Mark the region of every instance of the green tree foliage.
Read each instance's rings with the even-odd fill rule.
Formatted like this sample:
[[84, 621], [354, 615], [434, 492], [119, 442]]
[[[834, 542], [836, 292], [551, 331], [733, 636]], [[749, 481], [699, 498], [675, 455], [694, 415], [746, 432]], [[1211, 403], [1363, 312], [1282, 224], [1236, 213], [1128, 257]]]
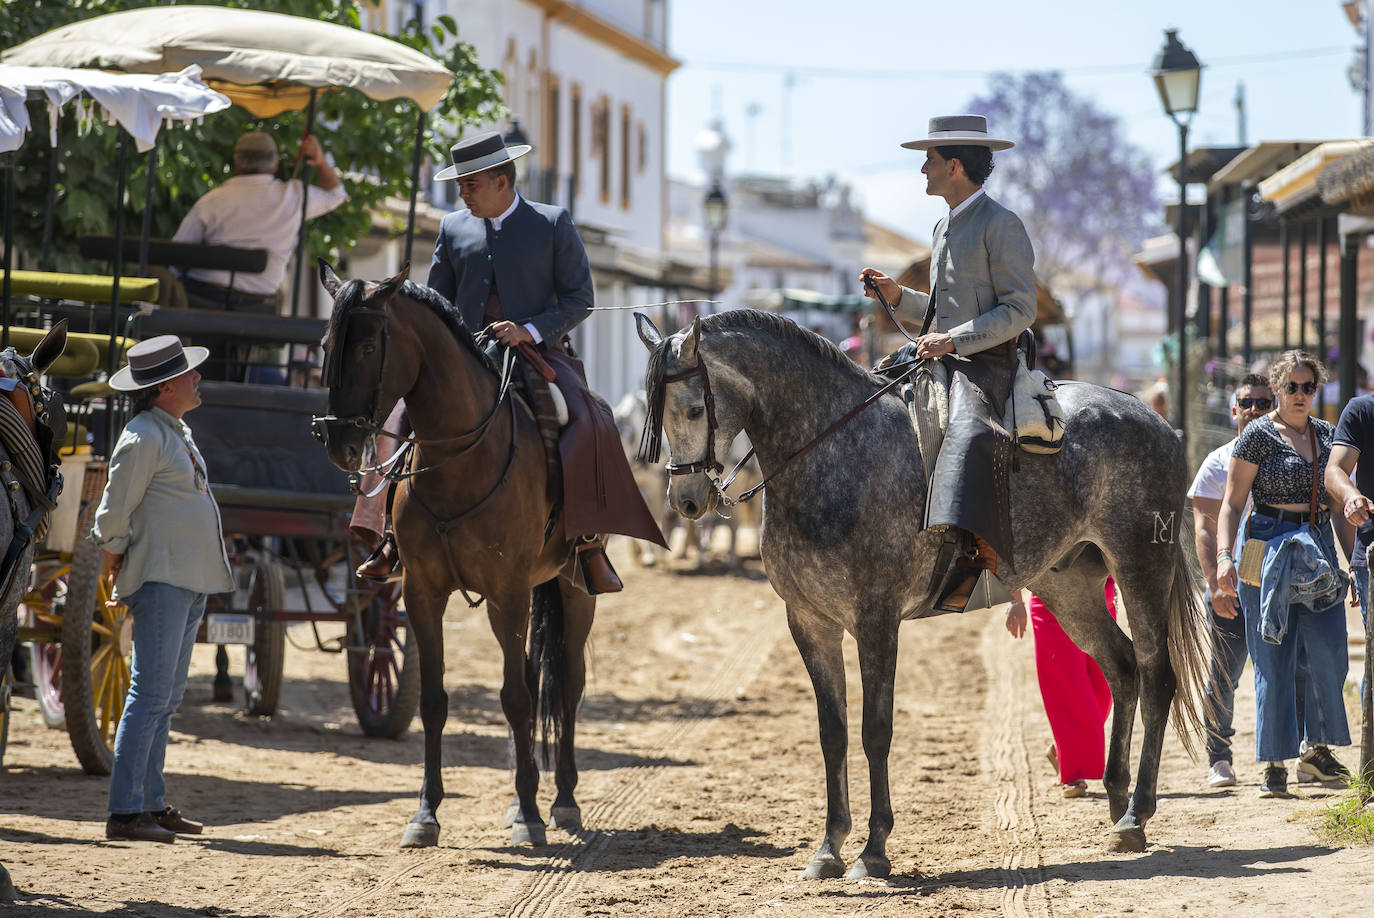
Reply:
[[[34, 129], [18, 155], [16, 174], [16, 235], [19, 250], [36, 259], [41, 251], [50, 185], [56, 188], [52, 233], [56, 267], [67, 269], [84, 267], [74, 251], [80, 234], [114, 232], [118, 172], [117, 131], [101, 122], [80, 127], [69, 106], [59, 124], [59, 158], [55, 183], [51, 181], [46, 105], [31, 102]], [[313, 131], [344, 177], [350, 198], [343, 207], [308, 224], [307, 248], [318, 253], [349, 249], [370, 230], [373, 212], [387, 196], [408, 196], [419, 108], [409, 100], [373, 101], [355, 90], [321, 92]], [[185, 128], [164, 129], [159, 138], [152, 199], [151, 235], [170, 238], [194, 200], [232, 175], [232, 147], [244, 130], [267, 130], [276, 138], [283, 161], [281, 177], [289, 177], [306, 121], [306, 112], [289, 112], [261, 121], [237, 106]], [[446, 161], [449, 142], [466, 125], [489, 123], [501, 114], [499, 73], [481, 68], [471, 45], [457, 40], [457, 25], [446, 15], [421, 31], [413, 20], [395, 39], [440, 61], [456, 76], [440, 106], [430, 114], [425, 149], [432, 161]], [[150, 4], [133, 0], [26, 0], [0, 3], [0, 47], [8, 48], [67, 23]], [[265, 10], [361, 28], [359, 4], [353, 0], [229, 0], [214, 5]], [[136, 234], [142, 226], [149, 155], [140, 155], [129, 143], [130, 175], [124, 198], [126, 232]]]

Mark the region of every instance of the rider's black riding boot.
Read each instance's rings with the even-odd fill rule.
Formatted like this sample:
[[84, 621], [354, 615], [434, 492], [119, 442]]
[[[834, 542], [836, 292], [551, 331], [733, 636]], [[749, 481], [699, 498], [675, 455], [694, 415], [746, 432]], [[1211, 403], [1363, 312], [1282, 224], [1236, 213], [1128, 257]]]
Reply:
[[996, 575], [998, 567], [996, 554], [989, 544], [975, 534], [961, 533], [965, 538], [971, 540], [972, 548], [959, 552], [948, 566], [935, 606], [937, 611], [961, 613], [965, 610], [982, 573], [985, 569]]

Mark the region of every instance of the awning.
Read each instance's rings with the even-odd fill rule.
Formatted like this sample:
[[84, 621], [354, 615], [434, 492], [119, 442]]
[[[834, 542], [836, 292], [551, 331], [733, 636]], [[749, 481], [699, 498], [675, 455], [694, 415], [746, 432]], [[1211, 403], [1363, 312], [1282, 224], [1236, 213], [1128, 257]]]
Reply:
[[26, 100], [34, 96], [45, 100], [49, 110], [50, 143], [56, 145], [58, 114], [63, 106], [83, 95], [95, 101], [105, 115], [117, 122], [134, 138], [140, 153], [153, 148], [159, 130], [166, 121], [190, 122], [230, 107], [230, 99], [202, 83], [200, 67], [190, 66], [178, 73], [152, 74], [118, 74], [95, 70], [45, 66], [34, 67], [0, 64], [0, 152], [18, 150], [31, 126]]
[[1317, 185], [1323, 202], [1332, 205], [1346, 204], [1351, 212], [1358, 214], [1374, 214], [1374, 147], [1368, 146], [1325, 167], [1318, 178]]
[[378, 101], [409, 98], [427, 111], [439, 105], [454, 76], [436, 60], [391, 39], [350, 27], [293, 16], [245, 9], [201, 6], [156, 6], [104, 15], [63, 26], [1, 53], [3, 63], [37, 66], [93, 67], [137, 73], [160, 73], [200, 65], [206, 82], [260, 119], [307, 106], [312, 90], [353, 88]]
[[870, 313], [875, 307], [877, 302], [857, 294], [826, 294], [799, 288], [755, 289], [745, 294], [745, 302], [747, 306], [779, 312], [792, 312], [810, 310], [850, 315]]
[[1258, 190], [1262, 198], [1273, 203], [1278, 213], [1286, 213], [1318, 195], [1318, 177], [1325, 167], [1350, 155], [1374, 145], [1374, 140], [1348, 140], [1322, 143], [1258, 183]]

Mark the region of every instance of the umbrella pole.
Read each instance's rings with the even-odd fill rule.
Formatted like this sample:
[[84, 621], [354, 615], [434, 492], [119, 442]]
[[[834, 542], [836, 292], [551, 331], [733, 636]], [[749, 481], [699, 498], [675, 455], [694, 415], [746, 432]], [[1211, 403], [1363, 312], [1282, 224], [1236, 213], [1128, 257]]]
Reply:
[[147, 172], [146, 179], [144, 208], [142, 220], [139, 251], [138, 277], [147, 277], [151, 224], [151, 215], [155, 182], [155, 172], [158, 159], [158, 143], [162, 132], [154, 137], [153, 147], [148, 154], [146, 166]]
[[55, 216], [60, 155], [61, 151], [59, 134], [58, 140], [53, 143], [49, 159], [47, 196], [39, 263], [40, 270], [49, 271], [53, 269], [52, 253], [55, 222]]
[[15, 154], [11, 151], [6, 153], [5, 162], [4, 197], [3, 299], [3, 330], [0, 334], [0, 347], [8, 347], [10, 338], [11, 280], [14, 225], [13, 227]]
[[421, 109], [418, 118], [412, 169], [412, 185], [410, 193], [409, 208], [406, 236], [404, 264], [410, 264], [412, 255], [413, 235], [416, 218], [417, 196], [423, 152], [423, 140], [427, 119], [426, 113]]
[[[305, 246], [308, 195], [310, 184], [310, 168], [307, 164], [301, 168], [302, 193], [301, 216], [293, 275], [291, 313], [292, 318], [299, 315], [300, 279]], [[317, 89], [312, 88], [308, 107], [305, 134], [312, 134], [316, 110]]]
[[[115, 229], [112, 290], [111, 299], [107, 373], [111, 376], [115, 372], [119, 356], [117, 352], [118, 312], [120, 301], [120, 284], [123, 267], [124, 201], [129, 171], [128, 134], [123, 128], [118, 128], [118, 170], [115, 212]], [[105, 415], [105, 440], [107, 451], [112, 449], [115, 433], [115, 419], [114, 400], [107, 397]]]

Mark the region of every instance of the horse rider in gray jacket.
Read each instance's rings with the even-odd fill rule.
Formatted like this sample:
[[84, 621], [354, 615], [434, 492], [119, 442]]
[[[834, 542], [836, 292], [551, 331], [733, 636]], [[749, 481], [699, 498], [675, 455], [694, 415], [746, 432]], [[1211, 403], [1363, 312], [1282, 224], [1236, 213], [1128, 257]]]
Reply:
[[[982, 569], [997, 574], [999, 559], [1010, 565], [1012, 549], [1008, 494], [1011, 439], [1001, 418], [1014, 376], [1017, 337], [1035, 320], [1037, 299], [1033, 249], [1020, 218], [985, 194], [983, 185], [992, 169], [992, 152], [1012, 148], [1013, 142], [989, 138], [985, 116], [956, 115], [931, 118], [927, 137], [902, 144], [904, 148], [926, 151], [927, 194], [944, 197], [951, 210], [933, 229], [929, 296], [909, 289], [870, 267], [863, 270], [860, 279], [869, 279], [894, 308], [899, 304], [925, 311], [930, 318], [915, 345], [916, 356], [942, 361], [949, 379], [949, 427], [935, 463], [926, 504], [924, 526], [945, 531], [955, 560], [934, 575], [944, 577], [935, 601], [939, 611], [964, 611]], [[877, 298], [867, 282], [864, 295]]]

